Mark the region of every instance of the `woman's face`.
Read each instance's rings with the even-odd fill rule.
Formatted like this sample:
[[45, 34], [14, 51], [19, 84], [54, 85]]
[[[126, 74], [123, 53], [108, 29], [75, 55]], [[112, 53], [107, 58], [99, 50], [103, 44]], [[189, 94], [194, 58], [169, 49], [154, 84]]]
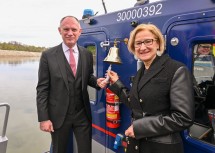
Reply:
[[159, 45], [157, 40], [156, 38], [150, 31], [146, 30], [142, 30], [138, 32], [135, 37], [134, 44], [135, 50], [135, 54], [139, 59], [145, 63], [150, 63], [155, 59], [158, 48], [159, 50]]

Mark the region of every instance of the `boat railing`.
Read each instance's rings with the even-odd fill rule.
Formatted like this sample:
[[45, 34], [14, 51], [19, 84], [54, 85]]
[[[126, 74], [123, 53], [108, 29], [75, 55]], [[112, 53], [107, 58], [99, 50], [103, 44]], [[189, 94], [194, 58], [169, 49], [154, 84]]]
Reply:
[[8, 138], [6, 136], [6, 132], [8, 120], [10, 108], [10, 105], [6, 103], [0, 103], [0, 107], [6, 107], [6, 110], [4, 120], [3, 126], [2, 135], [0, 135], [0, 153], [6, 153]]

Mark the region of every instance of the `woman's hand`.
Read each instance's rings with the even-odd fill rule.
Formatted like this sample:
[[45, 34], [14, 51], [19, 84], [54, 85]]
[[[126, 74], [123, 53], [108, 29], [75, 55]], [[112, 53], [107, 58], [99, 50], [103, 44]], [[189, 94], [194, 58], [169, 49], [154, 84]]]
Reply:
[[109, 70], [108, 72], [107, 70], [107, 74], [110, 78], [110, 81], [113, 83], [115, 83], [119, 78], [118, 74], [115, 72], [111, 70]]
[[135, 138], [134, 132], [133, 129], [133, 125], [132, 125], [125, 131], [125, 135], [129, 137]]

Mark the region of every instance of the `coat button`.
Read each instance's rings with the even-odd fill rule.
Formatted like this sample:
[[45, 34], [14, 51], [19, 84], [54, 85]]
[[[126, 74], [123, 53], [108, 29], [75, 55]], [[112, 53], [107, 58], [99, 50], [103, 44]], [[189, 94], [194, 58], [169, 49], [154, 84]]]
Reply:
[[138, 146], [135, 146], [135, 150], [138, 150]]
[[143, 101], [142, 99], [139, 100], [141, 104]]

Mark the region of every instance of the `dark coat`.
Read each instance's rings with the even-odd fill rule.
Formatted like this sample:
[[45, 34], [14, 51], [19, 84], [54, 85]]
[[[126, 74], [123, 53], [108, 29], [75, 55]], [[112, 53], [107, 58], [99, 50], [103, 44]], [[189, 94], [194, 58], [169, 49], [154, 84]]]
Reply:
[[157, 56], [145, 74], [143, 76], [144, 70], [144, 65], [137, 73], [134, 79], [130, 93], [128, 90], [122, 83], [119, 79], [109, 88], [119, 96], [120, 100], [128, 106], [132, 111], [134, 120], [133, 122], [134, 132], [136, 139], [143, 139], [156, 142], [163, 143], [172, 144], [181, 142], [181, 140], [179, 132], [191, 126], [193, 122], [194, 118], [194, 104], [192, 82], [192, 78], [187, 68], [181, 63], [171, 59], [168, 55], [163, 55], [160, 57]]
[[[55, 129], [59, 128], [63, 123], [65, 119], [69, 105], [69, 94], [70, 94], [67, 76], [65, 61], [65, 56], [62, 48], [62, 44], [52, 48], [42, 53], [40, 61], [38, 76], [37, 93], [37, 102], [38, 118], [39, 122], [49, 120], [51, 120]], [[89, 85], [95, 88], [99, 88], [97, 85], [97, 78], [93, 74], [93, 57], [91, 52], [87, 51], [84, 47], [78, 46], [79, 53], [81, 57], [82, 67], [82, 87], [83, 99], [86, 112], [88, 117], [90, 121], [92, 120], [91, 113], [89, 98], [87, 87]]]

